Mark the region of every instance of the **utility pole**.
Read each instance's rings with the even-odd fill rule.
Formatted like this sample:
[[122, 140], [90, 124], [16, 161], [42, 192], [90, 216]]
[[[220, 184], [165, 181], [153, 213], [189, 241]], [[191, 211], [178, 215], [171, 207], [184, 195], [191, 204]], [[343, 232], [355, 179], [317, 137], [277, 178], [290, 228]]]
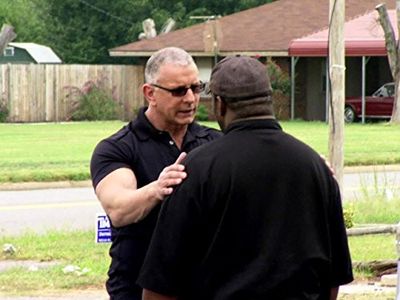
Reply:
[[329, 140], [328, 144], [329, 150], [329, 161], [334, 170], [340, 189], [343, 196], [343, 177], [344, 155], [343, 149], [344, 141], [344, 109], [345, 87], [345, 56], [344, 37], [345, 7], [345, 0], [330, 0], [329, 15], [329, 57], [329, 70], [331, 87], [330, 88], [331, 93], [329, 111]]
[[213, 44], [212, 49], [214, 56], [214, 65], [216, 65], [218, 61], [218, 57], [219, 47], [217, 33], [218, 35], [217, 22], [220, 17], [221, 16], [211, 15], [209, 16], [190, 16], [190, 19], [200, 19], [205, 20], [208, 22], [212, 22], [212, 40]]
[[[212, 50], [214, 58], [213, 65], [214, 67], [218, 62], [219, 46], [218, 39], [218, 35], [217, 37], [218, 32], [217, 23], [220, 16], [212, 15], [208, 16], [190, 16], [190, 19], [199, 19], [206, 20], [207, 23], [212, 22], [212, 35], [211, 33], [212, 39]], [[214, 109], [214, 101], [211, 101], [211, 110], [213, 113]]]

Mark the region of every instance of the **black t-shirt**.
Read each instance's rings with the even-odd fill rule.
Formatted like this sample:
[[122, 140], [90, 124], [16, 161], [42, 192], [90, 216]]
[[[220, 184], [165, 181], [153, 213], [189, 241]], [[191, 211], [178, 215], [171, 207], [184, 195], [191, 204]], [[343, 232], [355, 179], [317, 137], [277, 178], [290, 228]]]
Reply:
[[324, 162], [317, 153], [306, 145], [282, 131], [278, 123], [273, 120], [253, 120], [233, 123], [226, 131], [225, 136], [193, 151], [185, 161], [188, 177], [163, 204], [149, 250], [138, 281], [140, 286], [167, 295], [180, 295], [179, 299], [236, 300], [281, 299], [327, 299], [330, 288], [350, 282], [353, 278], [338, 186]]
[[[139, 112], [138, 117], [113, 135], [101, 141], [96, 147], [92, 156], [91, 165], [91, 175], [94, 188], [107, 175], [115, 170], [123, 167], [132, 169], [137, 179], [137, 187], [139, 188], [157, 179], [163, 168], [175, 162], [181, 152], [187, 152], [222, 135], [219, 131], [205, 127], [195, 123], [189, 125], [180, 151], [168, 133], [155, 129], [144, 114], [146, 108], [142, 108]], [[136, 278], [142, 264], [156, 221], [160, 205], [158, 205], [140, 222], [117, 228], [112, 226], [112, 245], [110, 251], [112, 261], [109, 271], [109, 279], [107, 283], [107, 288], [110, 294], [118, 293], [122, 290], [135, 289], [131, 292], [140, 296], [140, 288], [134, 285]], [[132, 297], [127, 291], [126, 298]]]

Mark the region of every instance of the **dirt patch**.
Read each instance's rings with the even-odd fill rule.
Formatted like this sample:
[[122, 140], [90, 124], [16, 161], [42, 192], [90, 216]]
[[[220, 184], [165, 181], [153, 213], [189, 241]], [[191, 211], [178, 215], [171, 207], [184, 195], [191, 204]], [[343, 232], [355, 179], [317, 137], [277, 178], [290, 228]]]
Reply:
[[53, 266], [60, 265], [61, 263], [57, 261], [45, 261], [25, 260], [4, 260], [0, 261], [0, 272], [3, 272], [13, 268], [18, 268], [20, 267], [25, 268], [29, 271], [35, 271], [39, 269], [48, 268]]
[[0, 292], [0, 299], [5, 300], [72, 300], [70, 299], [79, 300], [108, 300], [109, 298], [105, 290], [92, 290], [87, 290], [65, 291], [58, 293], [54, 293], [46, 295], [36, 295], [24, 296], [2, 295]]

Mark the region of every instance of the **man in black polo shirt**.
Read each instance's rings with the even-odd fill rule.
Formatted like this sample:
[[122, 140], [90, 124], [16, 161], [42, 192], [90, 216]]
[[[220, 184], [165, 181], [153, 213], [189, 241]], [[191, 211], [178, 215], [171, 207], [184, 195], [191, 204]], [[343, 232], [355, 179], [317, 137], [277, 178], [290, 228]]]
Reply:
[[270, 85], [265, 66], [255, 59], [247, 57], [228, 57], [218, 63], [211, 74], [210, 89], [214, 99], [216, 115], [225, 135], [219, 139], [200, 147], [189, 153], [184, 162], [188, 176], [163, 203], [159, 218], [138, 282], [144, 288], [143, 299], [228, 300], [263, 300], [336, 299], [339, 286], [353, 280], [351, 262], [343, 219], [339, 188], [329, 169], [319, 155], [309, 147], [283, 131], [273, 116]]
[[91, 162], [91, 175], [96, 194], [111, 221], [112, 227], [112, 245], [110, 251], [111, 260], [106, 287], [111, 299], [119, 300], [123, 299], [140, 300], [142, 289], [135, 284], [140, 269], [155, 225], [161, 201], [172, 192], [172, 186], [180, 183], [186, 176], [184, 168], [180, 163], [187, 152], [220, 136], [221, 132], [201, 126], [194, 122], [195, 114], [204, 85], [200, 82], [197, 68], [191, 56], [182, 49], [171, 47], [160, 50], [151, 56], [146, 65], [145, 72], [146, 83], [141, 87], [149, 106], [141, 109], [136, 119], [132, 121], [112, 136], [100, 142], [94, 151]]

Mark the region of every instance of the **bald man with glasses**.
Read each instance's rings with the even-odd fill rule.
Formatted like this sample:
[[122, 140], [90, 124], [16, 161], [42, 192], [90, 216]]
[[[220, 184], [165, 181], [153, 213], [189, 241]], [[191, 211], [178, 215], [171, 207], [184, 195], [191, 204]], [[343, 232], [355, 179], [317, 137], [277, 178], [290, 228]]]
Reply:
[[94, 150], [91, 162], [91, 173], [93, 186], [96, 194], [112, 224], [112, 244], [110, 250], [111, 262], [106, 287], [111, 299], [124, 299], [137, 300], [141, 299], [141, 288], [135, 283], [144, 259], [156, 221], [162, 200], [173, 191], [173, 187], [181, 182], [187, 176], [181, 163], [187, 152], [220, 136], [220, 132], [200, 125], [194, 122], [201, 93], [204, 89], [204, 84], [199, 79], [198, 69], [190, 55], [180, 48], [171, 47], [160, 50], [152, 55], [146, 64], [145, 73], [145, 83], [141, 89], [148, 103], [147, 107], [141, 108], [137, 117], [113, 135], [101, 141]]

